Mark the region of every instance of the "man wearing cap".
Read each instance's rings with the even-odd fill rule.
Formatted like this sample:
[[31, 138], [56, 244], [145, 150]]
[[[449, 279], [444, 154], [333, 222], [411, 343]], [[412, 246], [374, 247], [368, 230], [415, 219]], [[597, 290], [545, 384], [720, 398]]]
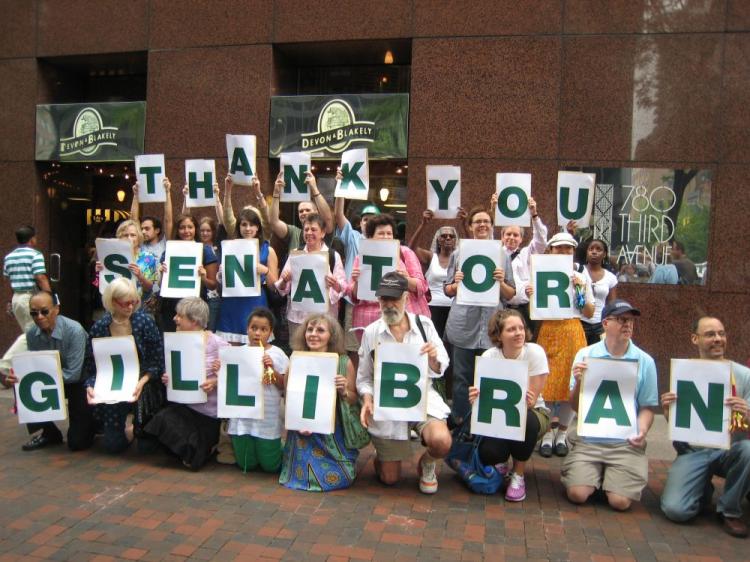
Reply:
[[[672, 443], [678, 454], [670, 469], [661, 499], [661, 508], [668, 519], [677, 522], [685, 522], [698, 515], [702, 507], [710, 507], [714, 489], [711, 481], [714, 476], [725, 477], [723, 492], [718, 500], [716, 510], [725, 531], [733, 537], [748, 537], [748, 526], [743, 520], [742, 500], [750, 491], [750, 442], [747, 431], [736, 431], [731, 434], [732, 444], [728, 450], [703, 447], [683, 442]], [[723, 323], [717, 317], [703, 316], [694, 323], [691, 338], [693, 344], [697, 349], [701, 359], [720, 361], [727, 361], [726, 355], [727, 337]], [[747, 422], [750, 416], [750, 369], [736, 362], [730, 362], [735, 381], [736, 395], [727, 398], [726, 403], [733, 411], [741, 413]], [[669, 414], [669, 407], [678, 399], [674, 392], [666, 392], [660, 397], [666, 418]]]
[[627, 510], [634, 501], [639, 501], [648, 478], [648, 462], [645, 454], [646, 436], [652, 424], [654, 415], [653, 409], [658, 406], [657, 376], [653, 358], [637, 347], [631, 340], [636, 318], [640, 316], [640, 311], [624, 300], [614, 300], [606, 305], [602, 314], [604, 333], [604, 340], [580, 350], [576, 356], [572, 371], [570, 400], [573, 409], [578, 411], [580, 379], [586, 368], [585, 357], [631, 360], [639, 362], [636, 389], [636, 401], [638, 434], [625, 440], [604, 438], [583, 438], [572, 432], [569, 437], [570, 452], [563, 462], [561, 470], [561, 480], [566, 489], [568, 499], [573, 503], [582, 504], [600, 487], [606, 495], [609, 505], [617, 511]]
[[[30, 298], [29, 311], [34, 324], [25, 334], [28, 351], [58, 350], [59, 354], [64, 384], [64, 391], [68, 404], [69, 427], [67, 433], [68, 447], [73, 451], [88, 449], [92, 445], [95, 433], [95, 425], [91, 408], [87, 405], [86, 394], [81, 378], [81, 372], [87, 339], [87, 333], [79, 323], [59, 314], [59, 307], [53, 294], [47, 291], [40, 291]], [[25, 451], [30, 451], [53, 445], [62, 443], [63, 439], [60, 429], [52, 422], [27, 424], [27, 430], [33, 437], [21, 447]], [[12, 372], [8, 376], [8, 383], [15, 384], [18, 380]]]
[[[345, 199], [337, 196], [334, 203], [335, 228], [334, 235], [343, 241], [345, 252], [344, 266], [347, 280], [350, 280], [355, 259], [359, 252], [359, 243], [366, 229], [366, 224], [370, 218], [380, 215], [381, 211], [376, 205], [367, 203], [360, 212], [360, 232], [354, 229], [345, 214]], [[356, 336], [351, 332], [353, 303], [348, 294], [345, 298], [345, 310], [344, 325], [346, 350], [355, 365], [357, 360], [357, 353], [359, 349], [359, 343]], [[344, 178], [339, 167], [336, 176], [337, 181]]]
[[428, 377], [432, 379], [442, 377], [449, 362], [448, 355], [430, 319], [416, 316], [406, 311], [406, 301], [408, 297], [408, 283], [405, 277], [395, 272], [389, 272], [383, 276], [376, 292], [382, 317], [365, 328], [359, 353], [359, 363], [357, 377], [357, 390], [362, 399], [361, 422], [369, 430], [376, 452], [375, 469], [380, 481], [389, 485], [397, 483], [401, 476], [401, 463], [412, 456], [409, 434], [411, 429], [416, 431], [427, 449], [419, 460], [420, 492], [431, 494], [437, 491], [436, 461], [445, 457], [450, 450], [452, 439], [445, 420], [451, 411], [431, 384], [428, 385], [427, 416], [423, 422], [374, 421], [372, 417], [374, 412], [374, 352], [380, 343], [395, 342], [421, 345], [421, 352], [428, 356]]

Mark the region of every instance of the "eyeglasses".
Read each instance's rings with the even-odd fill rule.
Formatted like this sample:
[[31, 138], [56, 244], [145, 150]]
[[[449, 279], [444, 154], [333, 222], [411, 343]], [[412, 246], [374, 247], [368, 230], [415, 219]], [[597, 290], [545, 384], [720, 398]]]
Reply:
[[702, 334], [698, 334], [699, 336], [704, 337], [710, 339], [712, 339], [716, 337], [725, 338], [726, 336], [726, 332], [724, 331], [709, 331]]
[[628, 324], [634, 324], [636, 319], [635, 317], [634, 317], [617, 316], [613, 318], [618, 322], [618, 324], [622, 326]]
[[119, 306], [123, 308], [127, 308], [131, 306], [135, 307], [138, 303], [138, 301], [137, 300], [133, 300], [123, 301], [118, 299], [114, 299], [114, 302]]
[[30, 311], [30, 315], [35, 318], [36, 317], [40, 315], [46, 317], [50, 314], [51, 310], [46, 308], [42, 308], [44, 309], [38, 310], [31, 309]]
[[455, 235], [451, 233], [441, 233], [440, 236], [440, 238], [452, 239], [455, 238]]

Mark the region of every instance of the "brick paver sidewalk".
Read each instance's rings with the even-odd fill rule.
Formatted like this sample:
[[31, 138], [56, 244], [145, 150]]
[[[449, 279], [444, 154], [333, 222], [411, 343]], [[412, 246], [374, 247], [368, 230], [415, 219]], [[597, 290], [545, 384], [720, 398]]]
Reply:
[[652, 460], [650, 482], [642, 502], [626, 514], [617, 514], [600, 502], [577, 508], [565, 501], [559, 481], [559, 460], [533, 457], [527, 478], [528, 500], [519, 504], [506, 503], [500, 496], [486, 497], [470, 494], [447, 467], [442, 469], [439, 494], [430, 497], [418, 493], [414, 466], [407, 466], [405, 482], [391, 489], [377, 483], [373, 475], [371, 447], [361, 453], [359, 478], [353, 488], [341, 492], [318, 494], [289, 491], [279, 486], [275, 476], [243, 473], [237, 468], [213, 463], [197, 473], [190, 472], [165, 455], [139, 456], [133, 448], [122, 456], [109, 457], [99, 448], [72, 455], [63, 445], [29, 453], [20, 451], [27, 434], [9, 411], [7, 392], [2, 392], [0, 419], [3, 439], [0, 445], [0, 560], [248, 560], [271, 559], [306, 560], [553, 560], [749, 560], [750, 542], [723, 534], [713, 516], [706, 515], [689, 525], [674, 525], [661, 517], [657, 501], [670, 462]]

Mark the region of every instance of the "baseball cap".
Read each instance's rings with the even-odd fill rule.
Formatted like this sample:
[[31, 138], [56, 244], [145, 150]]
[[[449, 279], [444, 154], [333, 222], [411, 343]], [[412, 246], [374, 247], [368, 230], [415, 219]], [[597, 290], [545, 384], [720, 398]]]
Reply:
[[556, 234], [548, 241], [547, 245], [548, 247], [563, 246], [572, 246], [573, 248], [577, 248], [578, 244], [574, 237], [569, 234], [565, 232], [561, 232]]
[[408, 291], [408, 281], [404, 276], [394, 271], [385, 274], [381, 279], [378, 288], [375, 293], [376, 297], [400, 298], [404, 292]]
[[618, 316], [630, 312], [635, 316], [639, 316], [641, 315], [640, 311], [625, 300], [617, 299], [605, 305], [602, 314], [602, 320], [610, 316]]
[[368, 214], [376, 215], [380, 215], [381, 213], [380, 209], [375, 205], [371, 204], [368, 204], [361, 210], [360, 215], [362, 216]]

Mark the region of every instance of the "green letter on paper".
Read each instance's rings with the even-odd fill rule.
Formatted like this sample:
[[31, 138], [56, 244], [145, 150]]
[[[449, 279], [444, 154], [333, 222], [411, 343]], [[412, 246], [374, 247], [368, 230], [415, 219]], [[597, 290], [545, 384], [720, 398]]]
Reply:
[[225, 286], [229, 288], [234, 288], [237, 277], [243, 287], [255, 287], [255, 255], [244, 255], [244, 265], [240, 265], [238, 256], [234, 255], [226, 255], [225, 263], [226, 269], [224, 277]]
[[145, 166], [138, 169], [138, 173], [146, 176], [146, 193], [150, 195], [155, 194], [156, 188], [155, 180], [155, 176], [162, 173], [162, 168], [159, 166]]
[[571, 304], [567, 290], [571, 280], [565, 272], [551, 271], [542, 271], [537, 273], [537, 277], [536, 304], [538, 308], [549, 308], [549, 298], [554, 297], [558, 299], [559, 306], [562, 308], [569, 308]]
[[[520, 401], [523, 399], [521, 387], [514, 381], [490, 378], [482, 378], [480, 382], [480, 393], [478, 401], [478, 421], [484, 423], [491, 423], [493, 410], [498, 409], [505, 411], [506, 426], [520, 427], [520, 415], [517, 407]], [[494, 398], [494, 394], [496, 390], [502, 391], [506, 393], [505, 398], [501, 399]]]
[[297, 287], [292, 299], [295, 302], [301, 302], [303, 299], [308, 298], [312, 299], [315, 303], [324, 303], [325, 301], [323, 294], [315, 276], [314, 271], [310, 269], [302, 269]]
[[[596, 424], [603, 418], [609, 418], [614, 419], [616, 424], [620, 426], [630, 426], [631, 424], [620, 393], [619, 386], [616, 381], [603, 380], [597, 390], [585, 419], [585, 423], [590, 424]], [[611, 406], [610, 409], [606, 407], [608, 399]]]
[[[463, 285], [473, 292], [480, 293], [489, 290], [496, 282], [493, 276], [494, 271], [496, 267], [494, 261], [489, 257], [482, 255], [474, 255], [465, 260], [461, 266], [461, 270], [464, 274]], [[476, 281], [473, 276], [474, 266], [481, 265], [485, 271], [484, 279], [481, 283]]]
[[383, 269], [384, 267], [393, 265], [393, 261], [391, 257], [384, 256], [362, 255], [362, 265], [368, 265], [372, 266], [371, 284], [370, 289], [376, 291], [383, 276]]
[[[108, 270], [118, 274], [128, 279], [132, 278], [131, 273], [127, 266], [129, 262], [127, 257], [119, 254], [110, 254], [105, 257], [103, 261], [104, 267]], [[110, 283], [116, 279], [116, 276], [111, 274], [105, 274], [105, 279]]]
[[[412, 364], [394, 363], [389, 363], [383, 362], [381, 370], [381, 378], [380, 401], [379, 406], [383, 407], [402, 408], [408, 408], [413, 407], [421, 402], [422, 393], [418, 386], [420, 378], [420, 371], [418, 367]], [[406, 396], [402, 397], [396, 397], [396, 390], [402, 390], [406, 392]], [[400, 375], [405, 376], [406, 380], [396, 380], [396, 375]]]
[[[242, 172], [244, 174], [250, 176], [255, 175], [251, 167], [245, 151], [242, 147], [235, 147], [233, 151], [230, 167], [230, 173]], [[210, 198], [210, 195], [206, 196]]]
[[288, 165], [284, 165], [284, 192], [288, 194], [292, 192], [292, 184], [298, 193], [307, 193], [307, 185], [305, 182], [305, 177], [308, 170], [307, 165], [298, 165], [299, 174], [296, 173], [294, 166]]
[[343, 177], [341, 181], [341, 185], [342, 189], [348, 189], [350, 183], [357, 189], [366, 189], [364, 183], [358, 174], [359, 170], [364, 166], [364, 162], [357, 162], [350, 168], [348, 163], [342, 164], [341, 169]]
[[245, 396], [239, 394], [239, 369], [237, 364], [227, 364], [227, 382], [226, 401], [227, 405], [237, 406], [254, 407], [255, 405], [255, 396]]
[[588, 189], [578, 189], [578, 198], [575, 210], [571, 211], [569, 206], [570, 202], [570, 198], [571, 188], [567, 187], [560, 187], [560, 214], [567, 220], [579, 220], [585, 216], [588, 205], [588, 199], [592, 191]]
[[677, 399], [675, 407], [676, 413], [675, 423], [677, 427], [690, 428], [691, 409], [695, 409], [696, 413], [707, 431], [721, 432], [724, 409], [723, 399], [724, 389], [723, 385], [716, 383], [708, 383], [708, 401], [704, 402], [694, 382], [678, 380], [676, 387]]
[[[497, 205], [498, 205], [498, 209], [503, 216], [510, 218], [517, 218], [522, 216], [528, 208], [528, 199], [526, 193], [522, 188], [515, 186], [509, 186], [500, 192]], [[514, 210], [510, 209], [508, 205], [508, 200], [511, 195], [516, 195], [518, 199], [518, 207]]]
[[303, 402], [303, 406], [302, 417], [306, 419], [315, 419], [316, 405], [319, 382], [319, 376], [308, 375], [306, 379]]
[[196, 282], [195, 274], [196, 258], [191, 256], [170, 256], [169, 269], [168, 287], [173, 288], [190, 289], [195, 288]]
[[[61, 406], [58, 397], [55, 380], [52, 376], [47, 373], [41, 372], [32, 372], [23, 377], [19, 384], [19, 398], [28, 410], [35, 412], [42, 412], [48, 410], [59, 410]], [[30, 388], [36, 383], [42, 383], [46, 387], [40, 391], [43, 401], [37, 402], [34, 398]]]
[[208, 199], [213, 197], [213, 174], [210, 172], [204, 172], [202, 180], [199, 180], [196, 172], [189, 172], [188, 179], [189, 197], [192, 199], [198, 199], [198, 190], [200, 189], [204, 190], [204, 198]]
[[173, 349], [170, 354], [172, 377], [172, 386], [175, 391], [195, 391], [199, 389], [199, 384], [197, 380], [183, 380], [181, 376], [181, 352]]
[[454, 179], [447, 182], [445, 188], [440, 184], [439, 180], [430, 180], [430, 184], [438, 197], [438, 210], [448, 210], [448, 205], [450, 196], [459, 181]]

